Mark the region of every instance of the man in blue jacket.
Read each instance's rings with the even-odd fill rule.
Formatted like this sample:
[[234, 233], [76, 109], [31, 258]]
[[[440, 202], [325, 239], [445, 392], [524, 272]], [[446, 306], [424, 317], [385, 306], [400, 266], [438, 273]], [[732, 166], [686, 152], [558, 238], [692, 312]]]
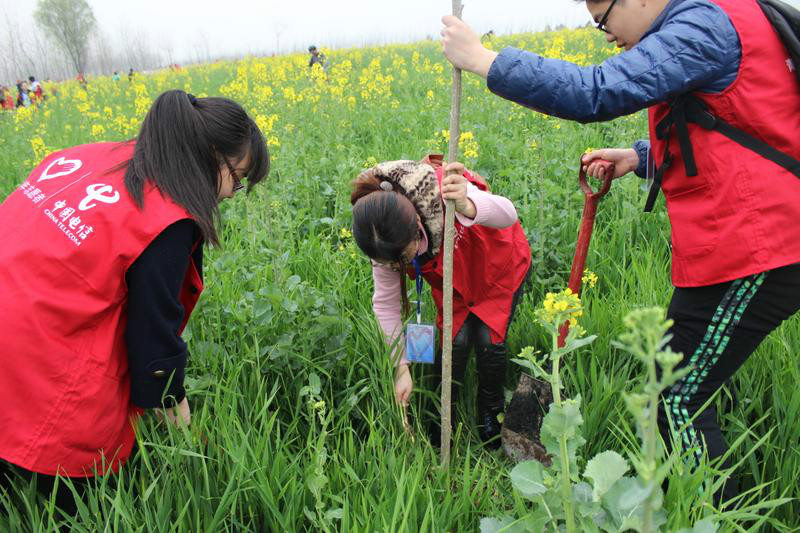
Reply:
[[[711, 458], [721, 457], [728, 448], [712, 408], [699, 412], [708, 399], [732, 376], [767, 335], [800, 308], [800, 243], [800, 230], [795, 229], [800, 211], [800, 181], [789, 171], [713, 131], [701, 129], [672, 110], [690, 97], [737, 127], [800, 159], [800, 94], [787, 53], [755, 0], [586, 0], [588, 10], [608, 41], [625, 50], [599, 65], [584, 67], [509, 47], [497, 53], [483, 47], [474, 31], [456, 17], [443, 17], [442, 43], [446, 57], [457, 67], [486, 78], [488, 88], [497, 95], [544, 113], [585, 123], [612, 119], [650, 107], [651, 141], [638, 141], [629, 149], [602, 149], [583, 157], [590, 176], [603, 177], [595, 158], [615, 162], [615, 178], [634, 171], [641, 177], [654, 175], [662, 185], [672, 226], [674, 294], [667, 315], [674, 320], [670, 345], [693, 370], [665, 393], [659, 423], [669, 443], [668, 416], [685, 431], [676, 436], [684, 451], [703, 446]], [[774, 98], [751, 97], [766, 80], [775, 88]], [[735, 482], [728, 482], [718, 498], [729, 499], [739, 492]]]
[[[496, 94], [546, 114], [583, 123], [611, 120], [641, 110], [675, 95], [697, 90], [713, 93], [722, 92], [735, 80], [738, 72], [741, 47], [737, 33], [725, 12], [708, 0], [607, 0], [599, 2], [587, 2], [587, 6], [599, 28], [606, 33], [607, 41], [628, 52], [611, 57], [600, 66], [583, 67], [510, 47], [498, 53], [484, 48], [474, 32], [463, 22], [452, 16], [444, 17], [443, 43], [445, 55], [455, 66], [486, 78], [488, 88]], [[637, 141], [631, 150], [593, 155], [617, 163], [618, 177], [635, 170], [640, 177], [645, 177], [649, 141]]]

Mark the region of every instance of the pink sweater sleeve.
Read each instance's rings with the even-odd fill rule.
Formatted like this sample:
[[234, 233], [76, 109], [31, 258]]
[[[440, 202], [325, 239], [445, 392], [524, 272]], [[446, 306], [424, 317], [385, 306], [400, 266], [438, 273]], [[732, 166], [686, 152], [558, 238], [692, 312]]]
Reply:
[[468, 184], [467, 197], [474, 203], [476, 210], [476, 215], [474, 219], [467, 218], [459, 213], [455, 213], [458, 220], [463, 226], [469, 227], [475, 224], [500, 229], [508, 227], [514, 224], [517, 220], [517, 212], [512, 202], [506, 198], [483, 191], [470, 183]]
[[394, 366], [401, 364], [408, 364], [405, 353], [405, 344], [402, 330], [403, 322], [402, 316], [401, 281], [401, 273], [384, 266], [373, 263], [372, 267], [374, 290], [372, 302], [375, 315], [383, 331], [386, 342], [391, 346], [394, 342], [398, 341], [392, 356]]

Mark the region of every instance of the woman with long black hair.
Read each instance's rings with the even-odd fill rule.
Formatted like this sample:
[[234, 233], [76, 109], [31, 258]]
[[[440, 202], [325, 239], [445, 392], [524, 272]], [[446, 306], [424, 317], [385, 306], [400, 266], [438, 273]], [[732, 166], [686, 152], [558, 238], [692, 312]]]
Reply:
[[[240, 105], [225, 98], [198, 98], [179, 90], [164, 92], [155, 100], [136, 139], [122, 143], [98, 143], [73, 147], [47, 156], [0, 207], [0, 337], [0, 486], [8, 486], [10, 472], [29, 478], [36, 473], [40, 490], [47, 490], [57, 475], [80, 479], [117, 471], [133, 451], [135, 421], [144, 409], [166, 408], [172, 422], [189, 424], [191, 414], [182, 383], [188, 350], [180, 335], [201, 293], [203, 244], [218, 245], [219, 202], [245, 187], [250, 189], [269, 174], [269, 157], [262, 133]], [[74, 507], [69, 491], [61, 491], [57, 498], [61, 507]]]

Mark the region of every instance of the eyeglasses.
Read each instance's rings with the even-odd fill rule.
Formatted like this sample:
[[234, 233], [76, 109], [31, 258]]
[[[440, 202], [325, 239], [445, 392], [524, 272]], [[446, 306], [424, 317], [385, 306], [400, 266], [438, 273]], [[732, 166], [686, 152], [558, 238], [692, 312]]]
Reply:
[[238, 192], [246, 187], [242, 184], [242, 180], [247, 178], [245, 177], [239, 178], [237, 175], [237, 171], [231, 164], [227, 158], [223, 158], [233, 181], [233, 185], [232, 192]]
[[608, 20], [610, 13], [617, 2], [617, 0], [612, 0], [612, 1], [608, 8], [603, 15], [600, 20], [596, 27], [597, 29], [606, 33], [610, 33], [605, 27]]
[[419, 231], [418, 231], [413, 242], [413, 246], [411, 247], [410, 258], [405, 254], [401, 257], [406, 264], [411, 264], [417, 256], [417, 252], [419, 247], [419, 244], [421, 239]]

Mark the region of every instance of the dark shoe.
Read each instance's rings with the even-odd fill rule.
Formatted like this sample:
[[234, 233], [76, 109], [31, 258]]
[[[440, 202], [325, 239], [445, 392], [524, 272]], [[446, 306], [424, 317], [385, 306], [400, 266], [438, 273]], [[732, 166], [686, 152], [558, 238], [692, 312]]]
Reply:
[[478, 426], [477, 426], [479, 437], [486, 447], [494, 450], [499, 449], [501, 442], [500, 436], [501, 432], [501, 424], [498, 418], [502, 411], [484, 411], [479, 413]]

